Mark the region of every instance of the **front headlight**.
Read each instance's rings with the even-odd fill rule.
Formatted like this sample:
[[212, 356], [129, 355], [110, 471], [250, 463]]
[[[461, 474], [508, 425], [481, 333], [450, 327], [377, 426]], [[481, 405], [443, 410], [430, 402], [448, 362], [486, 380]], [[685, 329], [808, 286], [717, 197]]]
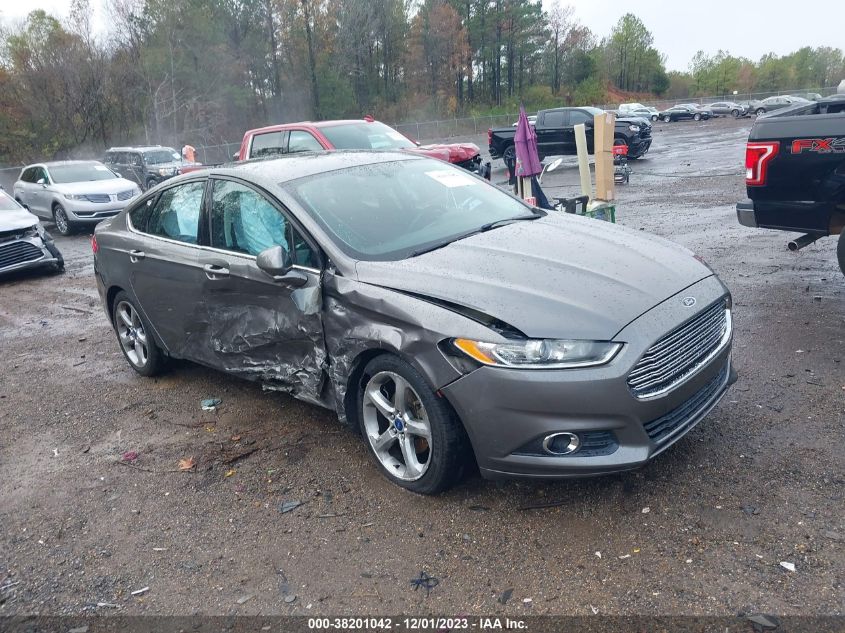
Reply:
[[83, 194], [63, 194], [66, 199], [83, 201], [87, 200], [87, 195]]
[[559, 369], [585, 367], [601, 365], [610, 361], [622, 347], [621, 343], [602, 341], [539, 339], [532, 339], [501, 343], [482, 342], [465, 339], [455, 339], [451, 342], [459, 350], [468, 356], [485, 365], [527, 369]]
[[176, 171], [175, 168], [159, 168], [158, 171], [159, 175], [164, 176], [169, 176], [174, 175]]
[[629, 130], [633, 132], [639, 132], [640, 130], [640, 126], [634, 124], [630, 124], [632, 125], [629, 125]]

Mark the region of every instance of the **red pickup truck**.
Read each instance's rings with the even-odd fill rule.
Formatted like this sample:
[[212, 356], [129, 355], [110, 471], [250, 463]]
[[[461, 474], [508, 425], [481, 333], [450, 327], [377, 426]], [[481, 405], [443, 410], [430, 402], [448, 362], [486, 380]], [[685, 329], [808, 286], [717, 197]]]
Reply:
[[[305, 122], [275, 125], [247, 131], [244, 135], [239, 152], [233, 158], [238, 161], [273, 155], [281, 155], [299, 152], [338, 149], [399, 149], [443, 160], [472, 171], [479, 171], [482, 163], [479, 148], [475, 144], [465, 143], [420, 145], [396, 130], [369, 117], [361, 120], [338, 120], [315, 122]], [[182, 173], [201, 169], [205, 166], [183, 166]]]

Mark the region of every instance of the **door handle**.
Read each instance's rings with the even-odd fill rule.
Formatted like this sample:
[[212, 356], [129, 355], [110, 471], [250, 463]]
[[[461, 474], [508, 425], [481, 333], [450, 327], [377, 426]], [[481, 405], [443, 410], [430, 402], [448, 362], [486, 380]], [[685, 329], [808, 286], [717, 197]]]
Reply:
[[213, 264], [205, 264], [203, 268], [206, 275], [208, 279], [213, 280], [229, 277], [229, 268], [225, 266]]
[[130, 250], [129, 255], [131, 263], [136, 263], [141, 260], [145, 258], [145, 252], [138, 250]]

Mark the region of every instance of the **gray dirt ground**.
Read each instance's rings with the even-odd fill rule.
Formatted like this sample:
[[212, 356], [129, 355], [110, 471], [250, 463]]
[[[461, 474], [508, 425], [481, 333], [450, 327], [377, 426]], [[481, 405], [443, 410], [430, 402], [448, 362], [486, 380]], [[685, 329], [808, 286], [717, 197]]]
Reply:
[[[631, 614], [845, 614], [842, 438], [845, 406], [845, 282], [835, 263], [835, 241], [829, 238], [796, 254], [785, 250], [786, 234], [739, 227], [732, 205], [744, 195], [742, 164], [749, 121], [655, 124], [655, 147], [618, 194], [620, 223], [681, 242], [703, 256], [732, 289], [736, 308], [735, 364], [741, 378], [717, 409], [684, 439], [646, 467], [628, 475], [554, 483], [488, 483], [473, 475], [447, 495], [419, 498], [385, 482], [370, 462], [358, 437], [340, 427], [330, 413], [195, 365], [180, 363], [159, 379], [141, 379], [125, 363], [96, 296], [88, 233], [57, 241], [69, 263], [65, 276], [27, 274], [0, 283], [0, 614], [46, 613], [209, 614]], [[573, 193], [577, 175], [572, 158], [546, 181], [551, 191]], [[409, 583], [423, 571], [441, 580], [429, 595]], [[212, 395], [224, 399], [218, 412], [201, 412], [199, 401]], [[125, 450], [141, 453], [135, 468], [118, 462]], [[177, 472], [179, 459], [194, 457], [197, 472]], [[279, 504], [293, 499], [307, 503], [282, 515]], [[508, 588], [514, 592], [505, 605], [496, 600]], [[795, 573], [778, 566], [781, 561], [795, 563]], [[91, 607], [99, 602], [118, 604], [117, 609]], [[134, 598], [129, 592], [145, 587], [150, 591]], [[503, 180], [500, 160], [493, 180]], [[486, 136], [473, 139], [486, 151]]]

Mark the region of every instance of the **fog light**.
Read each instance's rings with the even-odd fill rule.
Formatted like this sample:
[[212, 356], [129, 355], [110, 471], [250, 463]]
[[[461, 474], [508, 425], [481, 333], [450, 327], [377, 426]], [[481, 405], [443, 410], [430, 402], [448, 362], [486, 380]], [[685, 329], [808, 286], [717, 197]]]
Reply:
[[554, 455], [567, 455], [577, 451], [581, 444], [581, 441], [578, 435], [566, 432], [560, 432], [551, 434], [545, 437], [542, 444], [543, 450], [549, 454]]

